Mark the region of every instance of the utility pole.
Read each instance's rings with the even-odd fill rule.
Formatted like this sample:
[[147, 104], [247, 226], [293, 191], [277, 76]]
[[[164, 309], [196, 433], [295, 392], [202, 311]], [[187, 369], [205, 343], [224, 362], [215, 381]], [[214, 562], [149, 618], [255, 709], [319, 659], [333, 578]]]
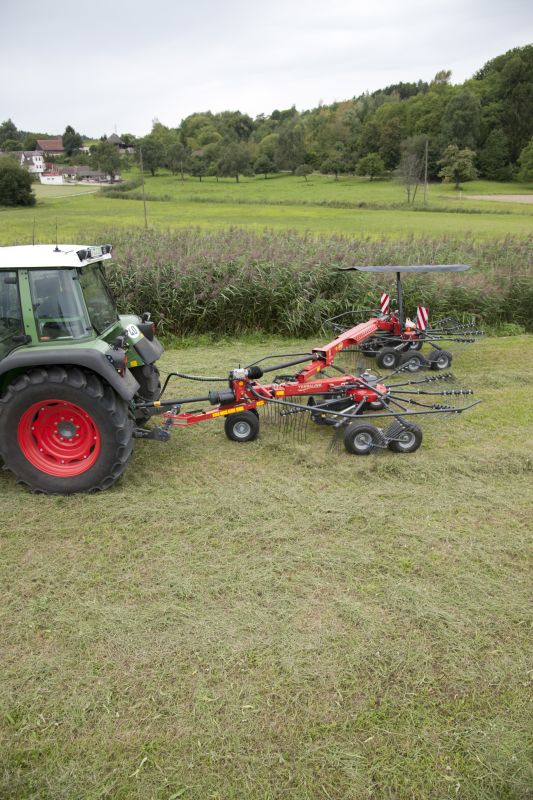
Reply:
[[144, 177], [143, 162], [142, 148], [143, 147], [139, 146], [139, 157], [141, 176], [143, 201], [144, 213], [145, 229], [148, 229], [147, 216], [146, 198]]
[[428, 138], [426, 138], [425, 147], [425, 154], [424, 177], [424, 205], [427, 205], [427, 197], [428, 175]]

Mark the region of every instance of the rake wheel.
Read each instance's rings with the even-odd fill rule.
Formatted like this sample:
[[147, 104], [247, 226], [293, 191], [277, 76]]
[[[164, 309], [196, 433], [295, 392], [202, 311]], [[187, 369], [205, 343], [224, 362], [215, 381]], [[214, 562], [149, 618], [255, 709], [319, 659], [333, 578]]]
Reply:
[[423, 436], [421, 429], [416, 424], [410, 424], [409, 426], [402, 429], [396, 436], [394, 440], [389, 442], [388, 446], [391, 451], [399, 453], [411, 453], [416, 451], [420, 446], [422, 442]]
[[374, 447], [381, 439], [381, 434], [379, 430], [376, 426], [369, 424], [360, 422], [350, 423], [346, 429], [343, 439], [345, 448], [349, 453], [357, 455], [368, 455]]
[[389, 347], [384, 347], [378, 353], [376, 359], [376, 363], [379, 368], [392, 369], [396, 368], [398, 366], [400, 359], [400, 352], [393, 348]]
[[449, 369], [452, 363], [452, 354], [446, 350], [432, 350], [428, 358], [431, 370], [445, 370]]

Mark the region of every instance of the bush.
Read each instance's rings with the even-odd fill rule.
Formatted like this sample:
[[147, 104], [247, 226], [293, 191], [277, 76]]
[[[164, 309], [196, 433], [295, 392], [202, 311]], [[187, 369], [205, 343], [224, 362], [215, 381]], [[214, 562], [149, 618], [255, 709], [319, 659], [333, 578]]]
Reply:
[[523, 239], [509, 237], [499, 242], [478, 242], [468, 238], [348, 239], [338, 236], [320, 237], [292, 232], [252, 231], [237, 228], [205, 232], [194, 227], [173, 232], [108, 230], [104, 238], [114, 243], [114, 259], [109, 268], [109, 278], [123, 312], [151, 310], [162, 335], [210, 334], [231, 335], [254, 331], [294, 336], [315, 335], [327, 318], [358, 307], [376, 307], [381, 287], [394, 290], [394, 275], [343, 273], [334, 268], [359, 264], [469, 263], [471, 272], [436, 275], [407, 276], [403, 282], [406, 312], [413, 314], [418, 304], [430, 307], [430, 320], [451, 314], [469, 319], [474, 314], [477, 324], [497, 326], [508, 322], [533, 330], [533, 279], [532, 270], [533, 236]]
[[28, 171], [19, 165], [13, 158], [7, 157], [0, 157], [0, 205], [9, 206], [34, 206], [36, 199], [32, 189], [32, 177]]

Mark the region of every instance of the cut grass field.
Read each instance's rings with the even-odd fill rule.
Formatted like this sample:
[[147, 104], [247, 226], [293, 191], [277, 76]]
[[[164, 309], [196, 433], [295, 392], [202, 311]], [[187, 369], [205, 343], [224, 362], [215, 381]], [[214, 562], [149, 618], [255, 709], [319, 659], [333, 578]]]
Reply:
[[[533, 205], [468, 199], [469, 195], [504, 193], [526, 194], [532, 188], [521, 184], [500, 184], [492, 182], [466, 183], [462, 192], [455, 192], [452, 187], [441, 184], [429, 187], [429, 211], [418, 205], [414, 209], [404, 206], [405, 193], [398, 181], [373, 181], [344, 177], [338, 181], [326, 176], [313, 175], [308, 182], [290, 175], [244, 178], [239, 181], [206, 179], [199, 181], [188, 177], [183, 183], [177, 176], [161, 175], [145, 179], [148, 196], [169, 196], [167, 201], [148, 201], [148, 220], [151, 227], [163, 229], [194, 225], [204, 228], [239, 226], [262, 228], [308, 230], [318, 234], [337, 233], [352, 237], [364, 235], [402, 237], [410, 234], [431, 236], [472, 234], [475, 238], [501, 238], [507, 235], [528, 235], [533, 227]], [[41, 187], [37, 188], [38, 202], [35, 208], [0, 209], [0, 244], [31, 243], [34, 224], [37, 240], [41, 242], [55, 240], [57, 222], [60, 238], [67, 239], [82, 230], [97, 235], [102, 226], [142, 227], [144, 223], [142, 202], [132, 199], [114, 199], [93, 191], [94, 187], [83, 187], [88, 193], [64, 196], [72, 187]]]
[[[100, 495], [66, 498], [29, 495], [2, 472], [1, 645], [1, 797], [30, 799], [285, 800], [444, 800], [525, 800], [531, 797], [531, 583], [532, 387], [531, 336], [484, 340], [458, 354], [454, 368], [484, 403], [440, 429], [428, 425], [423, 446], [416, 454], [357, 457], [327, 452], [328, 432], [310, 425], [307, 445], [284, 442], [265, 424], [257, 442], [241, 445], [227, 441], [219, 424], [211, 423], [175, 432], [170, 443], [138, 442], [128, 473], [114, 489]], [[310, 342], [269, 340], [185, 346], [165, 353], [163, 367], [215, 375], [270, 352], [297, 352]], [[199, 386], [183, 384], [176, 391], [197, 393]]]

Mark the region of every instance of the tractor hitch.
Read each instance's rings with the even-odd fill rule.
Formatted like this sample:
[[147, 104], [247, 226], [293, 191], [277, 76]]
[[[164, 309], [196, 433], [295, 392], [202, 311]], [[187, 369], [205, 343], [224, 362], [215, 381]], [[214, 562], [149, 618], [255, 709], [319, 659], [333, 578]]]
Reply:
[[148, 439], [164, 442], [168, 441], [171, 437], [171, 432], [168, 428], [156, 427], [148, 429], [140, 427], [135, 427], [133, 434], [133, 438]]

